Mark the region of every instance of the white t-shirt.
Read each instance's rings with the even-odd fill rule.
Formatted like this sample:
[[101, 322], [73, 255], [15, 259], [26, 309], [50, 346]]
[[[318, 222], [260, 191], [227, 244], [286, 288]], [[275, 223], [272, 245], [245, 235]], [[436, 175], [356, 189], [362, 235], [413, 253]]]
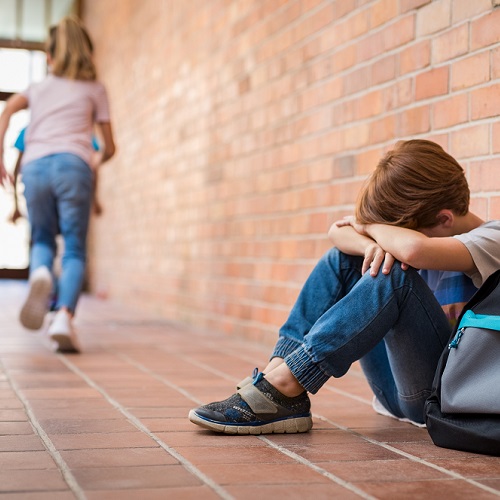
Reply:
[[30, 124], [26, 133], [25, 142], [26, 147], [22, 161], [23, 165], [36, 159], [57, 153], [73, 153], [89, 163], [93, 152], [92, 135], [94, 123], [104, 123], [110, 121], [109, 106], [106, 92], [104, 86], [96, 81], [73, 80], [50, 75], [41, 82], [32, 85], [22, 94], [28, 99], [28, 106], [31, 112]]
[[488, 277], [500, 268], [500, 220], [494, 220], [485, 223], [470, 232], [454, 236], [454, 237], [462, 242], [468, 249], [477, 268], [477, 272], [469, 276], [478, 289], [485, 281]]
[[452, 326], [454, 326], [464, 306], [488, 277], [500, 268], [500, 221], [496, 220], [485, 223], [469, 232], [454, 236], [466, 246], [471, 255], [478, 271], [470, 275], [455, 271], [421, 270], [420, 273], [436, 297]]

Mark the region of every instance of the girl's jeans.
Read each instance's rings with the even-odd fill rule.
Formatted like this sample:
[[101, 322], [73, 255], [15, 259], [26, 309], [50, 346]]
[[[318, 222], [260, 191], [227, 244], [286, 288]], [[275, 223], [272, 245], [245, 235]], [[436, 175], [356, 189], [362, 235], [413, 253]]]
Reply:
[[425, 400], [429, 396], [438, 361], [451, 333], [451, 327], [439, 304], [430, 289], [415, 269], [402, 270], [398, 261], [387, 276], [380, 271], [376, 277], [361, 273], [363, 258], [347, 255], [334, 248], [322, 257], [307, 280], [286, 322], [280, 330], [280, 336], [272, 356], [282, 357], [301, 385], [311, 393], [316, 393], [329, 377], [339, 377], [345, 374], [354, 361], [359, 360], [373, 392], [384, 406], [397, 417], [405, 417], [417, 422], [423, 422], [423, 411]]
[[47, 266], [51, 271], [56, 251], [56, 236], [60, 233], [64, 240], [64, 252], [62, 260], [62, 270], [58, 285], [58, 298], [56, 308], [67, 307], [70, 311], [74, 312], [83, 285], [86, 259], [86, 242], [92, 197], [92, 187], [93, 177], [89, 166], [80, 158], [74, 154], [62, 153], [47, 156], [30, 162], [22, 167], [22, 179], [25, 186], [25, 195], [31, 229], [32, 243], [30, 261], [30, 273], [41, 266]]

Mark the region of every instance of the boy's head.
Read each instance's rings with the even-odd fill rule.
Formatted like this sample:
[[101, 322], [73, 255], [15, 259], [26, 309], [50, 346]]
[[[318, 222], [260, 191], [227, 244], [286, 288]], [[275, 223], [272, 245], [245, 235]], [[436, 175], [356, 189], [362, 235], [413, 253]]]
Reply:
[[361, 194], [356, 207], [356, 217], [360, 223], [381, 223], [414, 229], [429, 228], [439, 225], [438, 214], [443, 209], [452, 210], [455, 215], [465, 215], [468, 211], [470, 195], [468, 184], [462, 167], [436, 143], [425, 140], [399, 141], [393, 150], [389, 151], [380, 161]]

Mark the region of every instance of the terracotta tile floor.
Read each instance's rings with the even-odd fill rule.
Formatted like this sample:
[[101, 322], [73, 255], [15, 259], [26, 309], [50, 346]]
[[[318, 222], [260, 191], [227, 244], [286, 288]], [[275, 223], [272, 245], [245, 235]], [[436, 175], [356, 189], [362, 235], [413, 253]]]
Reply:
[[85, 354], [64, 356], [52, 353], [43, 335], [26, 331], [17, 323], [17, 313], [26, 289], [23, 282], [0, 281], [0, 499], [39, 499], [62, 500], [76, 498], [103, 499], [251, 499], [272, 498], [301, 499], [360, 498], [398, 499], [486, 499], [500, 497], [500, 459], [438, 448], [433, 445], [426, 431], [373, 413], [370, 392], [357, 365], [344, 378], [332, 381], [313, 399], [314, 429], [306, 435], [224, 436], [199, 429], [186, 419], [189, 408], [230, 395], [236, 382], [266, 362], [269, 348], [210, 332], [200, 332], [143, 315], [135, 310], [84, 296], [77, 321]]

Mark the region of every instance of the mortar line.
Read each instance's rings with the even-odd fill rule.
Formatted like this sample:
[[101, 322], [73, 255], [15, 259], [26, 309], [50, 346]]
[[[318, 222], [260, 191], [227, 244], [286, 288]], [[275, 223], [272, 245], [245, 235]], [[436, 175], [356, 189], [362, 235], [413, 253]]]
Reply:
[[361, 497], [368, 500], [375, 500], [376, 497], [371, 496], [354, 485], [338, 477], [290, 450], [273, 442], [265, 436], [259, 435], [258, 438], [266, 443], [270, 446], [293, 459], [302, 464], [312, 469], [336, 483]]
[[100, 393], [106, 401], [121, 413], [137, 428], [149, 437], [168, 453], [181, 463], [188, 471], [209, 487], [224, 500], [233, 500], [233, 496], [228, 493], [219, 485], [201, 471], [193, 464], [173, 448], [169, 446], [152, 432], [136, 417], [128, 410], [121, 405], [118, 401], [113, 398], [102, 388], [76, 366], [68, 360], [64, 356], [59, 354], [59, 358], [67, 368], [84, 380], [88, 385]]
[[402, 456], [412, 461], [436, 470], [455, 479], [462, 480], [474, 486], [500, 497], [500, 491], [478, 482], [472, 479], [467, 478], [459, 473], [447, 469], [428, 461], [394, 447], [386, 443], [378, 441], [362, 434], [354, 430], [337, 423], [327, 418], [320, 415], [314, 415], [315, 417], [328, 423], [336, 427], [341, 430], [346, 431], [353, 435], [360, 437], [364, 440]]
[[78, 500], [86, 500], [86, 496], [83, 489], [79, 485], [76, 479], [68, 465], [47, 434], [36, 417], [31, 405], [9, 373], [5, 368], [2, 362], [0, 360], [0, 366], [16, 395], [19, 398], [23, 405], [30, 422], [43, 443], [48, 452], [58, 467], [67, 485]]

